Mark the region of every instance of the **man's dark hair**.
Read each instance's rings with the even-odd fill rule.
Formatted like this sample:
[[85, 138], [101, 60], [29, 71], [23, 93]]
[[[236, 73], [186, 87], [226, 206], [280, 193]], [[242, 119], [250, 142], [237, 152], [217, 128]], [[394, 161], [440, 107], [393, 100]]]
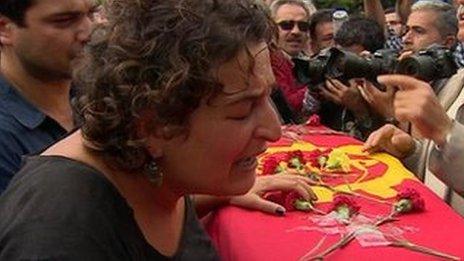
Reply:
[[12, 21], [18, 25], [22, 26], [26, 25], [24, 20], [26, 12], [30, 7], [34, 4], [35, 0], [0, 0], [0, 15], [4, 16], [12, 20]]
[[361, 45], [364, 49], [372, 53], [384, 47], [385, 41], [384, 31], [382, 29], [376, 22], [370, 19], [362, 17], [352, 17], [341, 26], [334, 37], [335, 43], [343, 47], [348, 47], [357, 44]]
[[394, 7], [390, 7], [386, 9], [385, 8], [384, 14], [387, 14], [396, 13], [396, 9]]
[[332, 15], [334, 11], [333, 9], [321, 9], [317, 11], [311, 16], [309, 29], [311, 38], [314, 39], [316, 38], [316, 28], [318, 24], [322, 23], [331, 22], [332, 20]]

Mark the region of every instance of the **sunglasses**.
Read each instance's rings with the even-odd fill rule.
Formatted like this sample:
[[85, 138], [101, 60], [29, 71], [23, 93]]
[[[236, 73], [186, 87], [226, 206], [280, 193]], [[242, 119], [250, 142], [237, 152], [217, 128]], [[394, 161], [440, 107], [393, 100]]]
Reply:
[[287, 31], [292, 30], [296, 24], [300, 32], [308, 32], [309, 30], [309, 23], [307, 22], [301, 21], [285, 20], [277, 23], [277, 24], [282, 30]]

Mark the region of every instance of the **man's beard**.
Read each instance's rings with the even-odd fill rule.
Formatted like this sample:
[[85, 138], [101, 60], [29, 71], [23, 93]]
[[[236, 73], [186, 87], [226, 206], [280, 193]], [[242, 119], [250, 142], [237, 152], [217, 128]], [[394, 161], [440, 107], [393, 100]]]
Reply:
[[40, 64], [36, 61], [32, 61], [29, 59], [20, 57], [20, 61], [24, 69], [28, 74], [37, 79], [44, 82], [58, 82], [72, 79], [72, 70], [68, 64], [68, 68], [49, 68], [52, 66], [47, 66], [44, 64]]

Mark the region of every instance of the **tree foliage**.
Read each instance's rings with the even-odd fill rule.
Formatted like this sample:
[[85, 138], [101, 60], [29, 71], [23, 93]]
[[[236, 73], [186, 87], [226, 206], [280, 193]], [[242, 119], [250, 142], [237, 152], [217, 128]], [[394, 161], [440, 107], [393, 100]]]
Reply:
[[[361, 12], [363, 8], [363, 0], [313, 0], [313, 2], [316, 6], [318, 8], [343, 8], [349, 11], [349, 12], [356, 13]], [[382, 0], [382, 3], [385, 8], [394, 6], [395, 2], [395, 0]]]

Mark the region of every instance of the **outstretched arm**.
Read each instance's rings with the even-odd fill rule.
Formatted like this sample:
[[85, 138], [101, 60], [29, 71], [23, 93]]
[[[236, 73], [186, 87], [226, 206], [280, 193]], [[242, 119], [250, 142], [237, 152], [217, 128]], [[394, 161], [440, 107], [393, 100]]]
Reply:
[[[464, 175], [462, 175], [464, 152], [464, 126], [456, 122], [449, 118], [445, 110], [440, 104], [430, 85], [426, 83], [405, 75], [379, 76], [378, 81], [387, 86], [393, 86], [399, 89], [395, 96], [394, 105], [395, 115], [398, 120], [411, 122], [421, 136], [434, 142], [436, 145], [429, 156], [429, 168], [436, 176], [461, 195], [464, 195]], [[401, 134], [403, 142], [396, 142], [396, 144], [411, 144], [411, 139]], [[366, 149], [375, 148], [374, 144], [381, 144], [383, 143], [369, 141], [369, 137], [367, 144]], [[411, 146], [400, 146], [405, 149], [400, 151], [411, 151]], [[374, 140], [379, 140], [394, 141], [386, 135], [387, 138]], [[393, 146], [394, 149], [398, 150], [398, 146]], [[390, 135], [391, 138], [399, 135]], [[392, 142], [387, 142], [386, 145], [394, 143]]]
[[406, 24], [410, 13], [411, 13], [411, 6], [413, 5], [414, 1], [415, 0], [397, 0], [396, 5], [396, 11], [398, 14], [401, 20], [402, 24]]
[[380, 0], [365, 0], [363, 1], [364, 5], [364, 10], [367, 18], [369, 18], [375, 21], [383, 28], [385, 28], [385, 16], [383, 7]]
[[464, 125], [454, 122], [453, 126], [447, 136], [446, 141], [440, 148], [435, 147], [430, 154], [429, 161], [429, 168], [435, 175], [459, 194], [464, 197], [464, 174], [462, 170], [464, 169], [464, 147]]

